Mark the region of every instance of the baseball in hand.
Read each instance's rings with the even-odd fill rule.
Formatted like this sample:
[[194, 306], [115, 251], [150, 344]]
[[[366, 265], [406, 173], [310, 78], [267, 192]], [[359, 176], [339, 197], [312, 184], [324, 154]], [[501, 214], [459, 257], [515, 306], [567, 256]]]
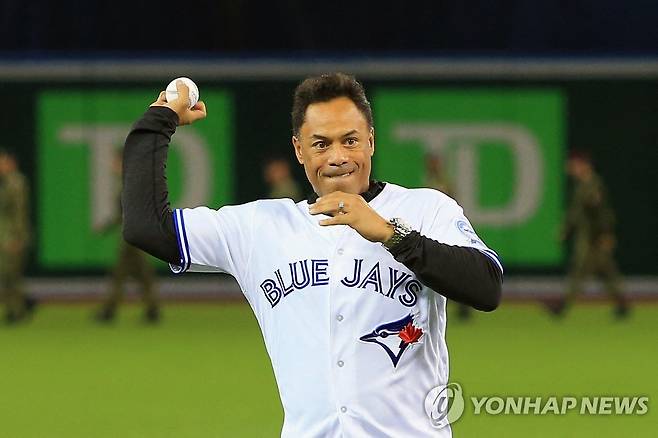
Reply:
[[198, 102], [199, 98], [199, 90], [196, 84], [190, 79], [186, 77], [180, 77], [175, 79], [170, 82], [166, 89], [166, 99], [168, 103], [178, 98], [178, 92], [176, 86], [176, 82], [179, 80], [183, 81], [189, 89], [189, 108], [192, 108]]

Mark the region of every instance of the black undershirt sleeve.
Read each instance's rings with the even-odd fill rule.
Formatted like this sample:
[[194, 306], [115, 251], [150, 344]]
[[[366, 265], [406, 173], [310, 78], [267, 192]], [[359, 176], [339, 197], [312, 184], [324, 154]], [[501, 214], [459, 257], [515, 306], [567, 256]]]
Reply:
[[178, 123], [178, 115], [167, 107], [150, 107], [140, 120], [135, 123], [125, 142], [123, 157], [123, 183], [121, 196], [123, 220], [123, 237], [130, 244], [164, 261], [175, 264], [180, 262], [180, 257], [169, 200], [165, 170], [169, 143]]
[[500, 301], [503, 276], [497, 265], [488, 257], [474, 248], [447, 245], [424, 236], [414, 230], [394, 247], [390, 251], [394, 258], [412, 271], [424, 284], [447, 298], [473, 307], [478, 310], [485, 311], [492, 311], [496, 309]]

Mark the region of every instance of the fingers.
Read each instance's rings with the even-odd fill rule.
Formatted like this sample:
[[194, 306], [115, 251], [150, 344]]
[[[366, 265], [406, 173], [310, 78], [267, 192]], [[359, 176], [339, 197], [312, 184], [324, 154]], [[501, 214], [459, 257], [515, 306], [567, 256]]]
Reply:
[[203, 114], [203, 118], [204, 117], [208, 115], [208, 111], [206, 109], [206, 104], [204, 101], [200, 100], [190, 109], [196, 113]]
[[183, 103], [186, 108], [189, 108], [190, 103], [189, 96], [189, 87], [182, 81], [177, 79], [176, 83], [176, 87], [178, 94], [178, 96], [176, 100], [180, 100], [182, 105]]
[[332, 217], [318, 221], [321, 226], [342, 225], [349, 225], [353, 220], [353, 214], [350, 214], [350, 205], [351, 207], [354, 195], [341, 192], [335, 192], [323, 197], [318, 198], [315, 203], [309, 206], [309, 213], [313, 215], [324, 214]]
[[190, 109], [195, 110], [201, 111], [205, 114], [207, 113], [206, 108], [205, 102], [201, 101], [199, 101]]
[[204, 118], [207, 116], [206, 108], [204, 102], [198, 102], [194, 107], [190, 109], [185, 111], [184, 118], [185, 124], [188, 124]]
[[345, 200], [333, 197], [326, 199], [320, 198], [313, 204], [309, 208], [309, 213], [313, 215], [322, 214], [333, 216], [340, 214], [346, 214], [349, 210], [349, 202]]
[[309, 213], [314, 215], [319, 214], [324, 214], [332, 216], [340, 214], [345, 214], [357, 208], [359, 200], [354, 198], [360, 198], [360, 196], [337, 191], [318, 198], [314, 204], [309, 205]]
[[321, 226], [342, 225], [349, 225], [350, 221], [350, 215], [346, 214], [339, 214], [327, 219], [320, 220], [319, 223]]
[[149, 106], [165, 106], [167, 102], [166, 97], [166, 93], [165, 91], [161, 91], [159, 94], [159, 95], [155, 102], [154, 102]]

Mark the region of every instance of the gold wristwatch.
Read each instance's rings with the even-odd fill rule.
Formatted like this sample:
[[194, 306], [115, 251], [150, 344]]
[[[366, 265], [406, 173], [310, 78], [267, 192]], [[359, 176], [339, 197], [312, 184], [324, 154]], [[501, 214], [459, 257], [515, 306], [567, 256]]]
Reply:
[[385, 242], [382, 243], [384, 247], [390, 250], [395, 246], [408, 235], [412, 232], [412, 228], [407, 224], [400, 218], [390, 218], [389, 222], [393, 227], [393, 234], [391, 238]]

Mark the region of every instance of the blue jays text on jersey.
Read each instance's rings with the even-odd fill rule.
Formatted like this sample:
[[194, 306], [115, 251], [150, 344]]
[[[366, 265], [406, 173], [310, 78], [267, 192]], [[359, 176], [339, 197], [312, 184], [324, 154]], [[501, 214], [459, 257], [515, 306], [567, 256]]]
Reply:
[[[371, 291], [393, 300], [397, 299], [401, 304], [407, 307], [413, 307], [417, 301], [418, 294], [422, 288], [422, 284], [409, 273], [390, 266], [380, 266], [380, 261], [376, 262], [372, 267], [363, 267], [364, 259], [354, 259], [353, 272], [341, 278], [340, 282], [346, 287]], [[325, 259], [306, 259], [288, 263], [288, 269], [275, 269], [271, 277], [264, 280], [260, 283], [260, 288], [273, 308], [284, 298], [295, 291], [301, 291], [308, 287], [328, 285], [330, 278], [328, 272], [329, 261]]]

